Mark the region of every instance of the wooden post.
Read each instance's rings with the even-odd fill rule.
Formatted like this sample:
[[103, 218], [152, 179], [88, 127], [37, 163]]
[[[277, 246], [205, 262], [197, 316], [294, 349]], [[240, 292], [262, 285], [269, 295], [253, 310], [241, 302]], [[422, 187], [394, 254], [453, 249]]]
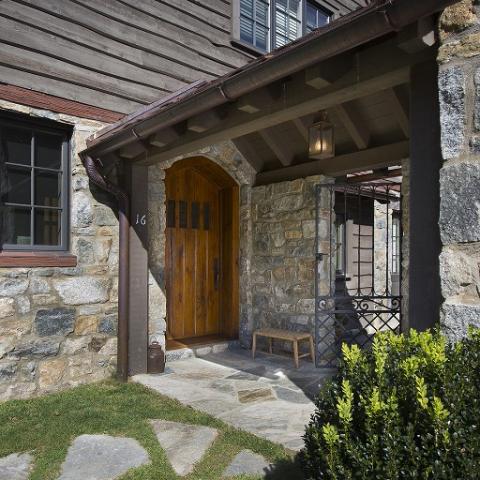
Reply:
[[129, 375], [147, 372], [148, 322], [148, 241], [147, 218], [148, 198], [147, 193], [148, 167], [133, 165], [126, 169], [127, 181], [129, 185], [131, 202], [130, 217], [130, 238], [129, 261], [130, 266], [129, 285], [129, 340], [128, 345]]
[[411, 72], [410, 136], [409, 213], [409, 281], [408, 304], [408, 327], [422, 331], [438, 324], [441, 301], [439, 266], [439, 255], [441, 251], [441, 245], [438, 220], [440, 203], [439, 184], [439, 173], [441, 165], [439, 105], [437, 82], [438, 68], [435, 59], [425, 63], [413, 66]]

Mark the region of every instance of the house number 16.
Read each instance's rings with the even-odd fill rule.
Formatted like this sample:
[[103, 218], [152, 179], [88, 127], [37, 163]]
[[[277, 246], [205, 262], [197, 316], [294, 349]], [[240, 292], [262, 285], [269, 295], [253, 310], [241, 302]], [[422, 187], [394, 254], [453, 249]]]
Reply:
[[137, 213], [136, 218], [136, 220], [135, 224], [139, 224], [143, 226], [144, 225], [146, 225], [146, 215], [139, 216], [141, 215]]

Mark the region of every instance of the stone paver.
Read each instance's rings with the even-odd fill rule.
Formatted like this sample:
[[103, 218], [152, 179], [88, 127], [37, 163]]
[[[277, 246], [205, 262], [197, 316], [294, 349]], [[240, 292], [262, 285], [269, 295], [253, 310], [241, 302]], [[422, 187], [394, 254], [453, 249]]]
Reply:
[[232, 461], [223, 474], [224, 477], [229, 478], [241, 475], [263, 475], [267, 473], [272, 466], [265, 460], [265, 458], [248, 450], [242, 450]]
[[149, 463], [149, 457], [147, 453], [136, 440], [130, 438], [114, 437], [106, 435], [82, 435], [74, 439], [68, 451], [67, 456], [61, 468], [61, 474], [58, 480], [113, 480], [123, 474], [128, 470]]
[[310, 363], [302, 361], [300, 369], [294, 369], [290, 358], [273, 357], [260, 353], [254, 362], [251, 358], [251, 352], [239, 349], [235, 349], [201, 358], [190, 358], [169, 363], [169, 373], [161, 375], [136, 375], [134, 380], [194, 408], [214, 416], [233, 426], [274, 442], [279, 443], [292, 450], [302, 449], [304, 429], [315, 407], [311, 400], [330, 373], [317, 369]]
[[19, 452], [0, 458], [0, 480], [27, 480], [33, 463], [33, 458], [31, 454], [27, 453], [19, 454]]
[[208, 427], [174, 422], [161, 420], [151, 420], [154, 431], [160, 444], [165, 451], [168, 459], [174, 470], [179, 476], [184, 476], [192, 472], [196, 463], [200, 461], [214, 441], [219, 433], [216, 429]]

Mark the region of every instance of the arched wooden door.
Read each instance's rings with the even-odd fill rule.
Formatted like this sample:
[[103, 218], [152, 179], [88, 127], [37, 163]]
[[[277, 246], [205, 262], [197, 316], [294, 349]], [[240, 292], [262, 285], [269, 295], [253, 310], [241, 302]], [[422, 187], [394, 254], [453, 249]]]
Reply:
[[193, 340], [208, 336], [234, 337], [231, 320], [225, 321], [225, 310], [229, 313], [228, 300], [235, 285], [231, 283], [230, 273], [233, 251], [229, 256], [225, 250], [231, 250], [232, 246], [228, 239], [229, 226], [225, 225], [226, 210], [229, 210], [226, 200], [231, 196], [232, 185], [226, 187], [223, 176], [216, 175], [218, 167], [207, 160], [202, 158], [180, 162], [166, 171], [166, 277], [167, 299], [167, 340]]

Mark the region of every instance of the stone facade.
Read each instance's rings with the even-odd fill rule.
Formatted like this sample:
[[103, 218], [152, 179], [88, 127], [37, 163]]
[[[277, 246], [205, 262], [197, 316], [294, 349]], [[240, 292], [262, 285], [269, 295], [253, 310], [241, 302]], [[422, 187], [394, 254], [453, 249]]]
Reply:
[[90, 187], [86, 174], [77, 153], [85, 148], [85, 139], [104, 125], [99, 122], [50, 112], [1, 101], [0, 109], [23, 113], [32, 117], [41, 117], [72, 125], [73, 131], [71, 142], [71, 224], [70, 251], [77, 256], [78, 265], [74, 268], [0, 268], [0, 399], [22, 398], [108, 377], [115, 371], [116, 357], [118, 243], [118, 224], [117, 219], [108, 203], [112, 199]]
[[441, 45], [438, 58], [440, 66], [439, 85], [442, 135], [441, 140], [444, 163], [440, 175], [440, 231], [443, 247], [440, 259], [440, 270], [442, 293], [445, 300], [442, 309], [442, 327], [454, 340], [464, 335], [469, 324], [480, 327], [480, 209], [480, 65], [480, 8], [477, 1], [465, 0], [445, 10], [440, 22]]
[[[252, 212], [253, 244], [251, 269], [253, 301], [253, 323], [255, 328], [271, 327], [315, 333], [315, 248], [316, 230], [315, 185], [326, 181], [326, 177], [317, 176], [253, 188], [252, 193]], [[329, 234], [328, 214], [319, 220], [319, 233], [327, 238]], [[326, 271], [323, 280], [324, 284], [319, 284], [319, 289], [328, 290]]]

